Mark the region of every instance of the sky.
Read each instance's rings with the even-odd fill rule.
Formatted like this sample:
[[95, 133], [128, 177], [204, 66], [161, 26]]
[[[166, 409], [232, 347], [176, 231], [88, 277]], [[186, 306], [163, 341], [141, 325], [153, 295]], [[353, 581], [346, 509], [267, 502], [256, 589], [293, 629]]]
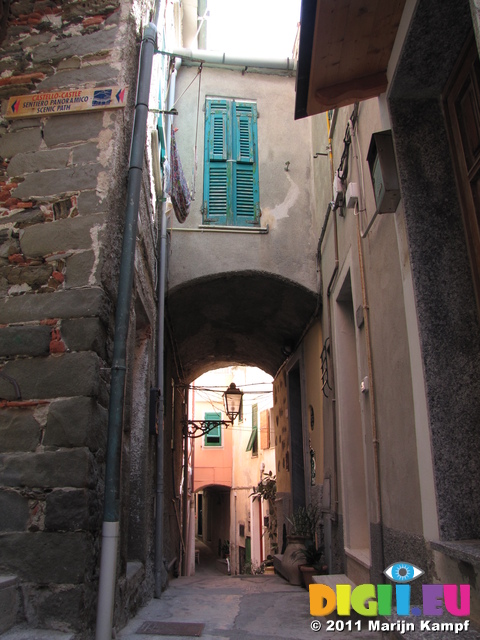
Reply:
[[234, 54], [278, 58], [291, 57], [300, 15], [300, 0], [208, 0], [208, 8], [211, 16], [207, 19], [207, 43], [208, 49]]

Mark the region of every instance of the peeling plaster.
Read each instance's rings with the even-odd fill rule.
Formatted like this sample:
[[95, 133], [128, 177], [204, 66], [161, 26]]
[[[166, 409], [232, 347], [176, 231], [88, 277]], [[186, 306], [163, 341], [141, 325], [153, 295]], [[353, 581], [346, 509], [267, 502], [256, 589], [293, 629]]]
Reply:
[[100, 202], [104, 200], [108, 194], [111, 181], [111, 175], [105, 171], [100, 171], [97, 177], [97, 183], [96, 192], [100, 199]]
[[113, 155], [114, 151], [114, 140], [113, 142], [114, 133], [112, 129], [110, 128], [111, 120], [110, 114], [104, 114], [103, 123], [103, 128], [100, 132], [99, 137], [98, 147], [100, 151], [98, 158], [99, 163], [104, 167], [108, 166]]
[[49, 405], [37, 405], [34, 410], [33, 415], [34, 419], [38, 422], [41, 427], [46, 427], [47, 418], [49, 410]]
[[96, 225], [91, 228], [90, 233], [92, 240], [92, 248], [94, 255], [94, 262], [89, 276], [88, 283], [91, 287], [97, 284], [96, 273], [100, 260], [100, 250], [101, 246], [100, 237], [100, 232], [105, 229], [106, 225], [102, 224], [103, 225]]
[[31, 291], [31, 287], [26, 283], [25, 283], [18, 285], [14, 285], [8, 289], [8, 295], [23, 293], [30, 291]]
[[300, 190], [297, 184], [293, 180], [287, 171], [286, 176], [290, 184], [287, 194], [283, 202], [271, 209], [265, 208], [267, 209], [262, 210], [262, 222], [273, 227], [275, 226], [275, 222], [281, 219], [289, 217], [290, 211], [295, 205], [300, 195]]

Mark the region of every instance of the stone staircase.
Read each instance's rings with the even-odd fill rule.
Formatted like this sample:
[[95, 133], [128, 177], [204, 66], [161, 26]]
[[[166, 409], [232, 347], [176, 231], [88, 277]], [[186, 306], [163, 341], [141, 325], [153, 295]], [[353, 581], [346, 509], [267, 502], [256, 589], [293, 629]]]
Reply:
[[18, 577], [11, 575], [0, 575], [0, 635], [15, 625], [19, 602], [18, 589]]
[[19, 581], [16, 575], [0, 575], [0, 636], [1, 640], [74, 640], [74, 634], [50, 630], [38, 630], [30, 628], [25, 625], [16, 625], [17, 618], [17, 614], [19, 607]]

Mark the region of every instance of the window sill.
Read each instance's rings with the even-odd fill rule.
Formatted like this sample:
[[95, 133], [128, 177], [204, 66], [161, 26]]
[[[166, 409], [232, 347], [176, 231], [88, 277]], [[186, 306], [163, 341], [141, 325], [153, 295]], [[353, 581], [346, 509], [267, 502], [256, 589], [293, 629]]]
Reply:
[[173, 227], [169, 229], [169, 231], [178, 232], [201, 232], [228, 233], [261, 234], [269, 234], [269, 226], [267, 223], [266, 227], [245, 227], [225, 225], [200, 225], [196, 228], [190, 227]]
[[211, 225], [201, 224], [198, 228], [203, 231], [216, 231], [227, 232], [248, 233], [265, 234], [269, 232], [269, 228], [268, 224], [264, 227], [243, 226], [227, 225]]
[[480, 540], [475, 539], [473, 540], [445, 541], [431, 541], [430, 545], [432, 549], [439, 551], [453, 559], [463, 561], [480, 567]]

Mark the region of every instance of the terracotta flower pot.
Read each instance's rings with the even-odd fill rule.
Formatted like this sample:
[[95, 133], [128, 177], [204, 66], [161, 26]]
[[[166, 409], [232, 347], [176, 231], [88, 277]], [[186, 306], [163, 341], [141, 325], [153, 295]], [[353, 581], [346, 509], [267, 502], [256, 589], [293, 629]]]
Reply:
[[299, 569], [299, 565], [301, 564], [302, 560], [299, 550], [305, 548], [305, 537], [301, 536], [288, 536], [287, 539], [288, 543], [282, 558], [282, 573], [291, 584], [296, 585], [301, 585], [302, 583], [301, 575]]

